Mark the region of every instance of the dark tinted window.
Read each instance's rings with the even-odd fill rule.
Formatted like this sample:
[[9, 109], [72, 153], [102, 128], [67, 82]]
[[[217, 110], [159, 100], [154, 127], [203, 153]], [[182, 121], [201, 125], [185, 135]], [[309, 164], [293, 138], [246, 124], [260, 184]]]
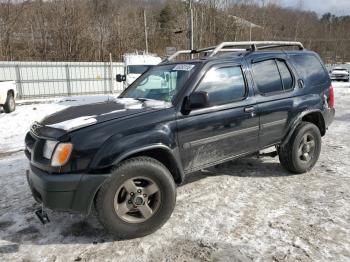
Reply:
[[320, 61], [316, 56], [312, 55], [307, 55], [303, 54], [305, 55], [294, 55], [290, 58], [295, 65], [295, 67], [299, 75], [304, 79], [305, 83], [310, 83], [311, 85], [315, 85], [326, 82], [327, 80], [327, 75]]
[[280, 72], [283, 84], [284, 90], [289, 90], [293, 88], [293, 79], [290, 71], [285, 62], [277, 60], [278, 67]]
[[252, 65], [255, 83], [256, 83], [259, 91], [264, 94], [269, 93], [281, 91], [283, 91], [282, 86], [280, 75], [276, 64], [275, 60], [267, 60], [265, 61], [257, 62]]
[[127, 67], [128, 74], [142, 74], [150, 67], [152, 66], [149, 65], [131, 65]]
[[215, 69], [211, 69], [207, 72], [196, 91], [203, 91], [209, 93], [209, 98], [212, 105], [216, 105], [228, 103], [239, 100], [244, 99], [246, 90], [245, 87], [245, 83], [241, 68], [237, 66], [235, 67], [226, 67]]

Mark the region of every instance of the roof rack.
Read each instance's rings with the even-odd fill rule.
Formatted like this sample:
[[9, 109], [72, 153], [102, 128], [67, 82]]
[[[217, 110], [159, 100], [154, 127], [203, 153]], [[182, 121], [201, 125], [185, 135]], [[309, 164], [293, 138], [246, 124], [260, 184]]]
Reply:
[[[289, 46], [295, 46], [299, 48], [299, 50], [303, 50], [304, 46], [299, 42], [277, 41], [242, 41], [240, 42], [223, 42], [216, 46], [207, 47], [193, 50], [180, 50], [175, 53], [166, 59], [165, 62], [173, 60], [176, 57], [181, 54], [196, 54], [204, 52], [211, 53], [207, 56], [211, 57], [215, 55], [219, 52], [226, 52], [249, 51], [254, 51], [273, 48]], [[242, 46], [246, 46], [250, 47], [246, 49], [237, 49], [232, 47], [239, 47]], [[230, 47], [232, 48], [226, 48]]]

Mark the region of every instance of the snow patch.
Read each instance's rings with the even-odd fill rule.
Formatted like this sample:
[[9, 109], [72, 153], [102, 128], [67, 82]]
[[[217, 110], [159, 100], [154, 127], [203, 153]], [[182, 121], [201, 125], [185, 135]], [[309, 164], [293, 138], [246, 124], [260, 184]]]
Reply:
[[49, 127], [60, 129], [62, 129], [66, 131], [72, 131], [76, 129], [88, 126], [93, 124], [97, 122], [96, 118], [95, 117], [97, 116], [82, 116], [84, 117], [80, 117], [68, 120], [50, 125], [46, 125]]

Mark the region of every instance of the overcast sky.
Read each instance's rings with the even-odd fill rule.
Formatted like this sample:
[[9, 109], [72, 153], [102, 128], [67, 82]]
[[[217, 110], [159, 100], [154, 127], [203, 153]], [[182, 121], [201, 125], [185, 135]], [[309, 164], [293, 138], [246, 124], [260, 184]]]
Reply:
[[[330, 12], [339, 15], [350, 15], [350, 0], [302, 0], [302, 8], [306, 10], [309, 10], [317, 12], [319, 14], [323, 14], [327, 12]], [[292, 7], [297, 7], [301, 4], [299, 4], [300, 0], [280, 0], [281, 4], [285, 6]]]

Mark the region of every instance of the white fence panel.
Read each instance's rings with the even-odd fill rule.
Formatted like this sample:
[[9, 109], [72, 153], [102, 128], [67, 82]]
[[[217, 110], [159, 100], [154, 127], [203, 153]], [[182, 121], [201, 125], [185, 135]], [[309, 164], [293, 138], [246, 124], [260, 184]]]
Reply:
[[123, 89], [123, 84], [115, 81], [116, 74], [124, 74], [124, 63], [84, 62], [25, 62], [15, 61], [13, 62], [0, 62], [0, 80], [15, 80], [17, 84], [17, 90], [20, 98], [25, 98], [63, 96], [75, 95], [92, 94], [120, 93]]

